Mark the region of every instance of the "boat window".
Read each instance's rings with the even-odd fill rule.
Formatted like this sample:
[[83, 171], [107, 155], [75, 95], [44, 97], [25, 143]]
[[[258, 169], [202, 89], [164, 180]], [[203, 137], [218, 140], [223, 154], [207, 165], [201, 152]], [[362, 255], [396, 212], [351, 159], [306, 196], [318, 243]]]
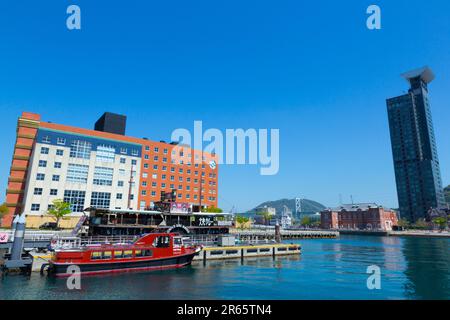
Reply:
[[132, 258], [133, 254], [133, 251], [131, 250], [128, 250], [124, 251], [123, 259], [124, 258]]
[[153, 251], [151, 250], [143, 250], [143, 255], [149, 257], [153, 256]]
[[91, 260], [98, 260], [102, 259], [102, 252], [92, 252], [91, 256]]
[[154, 247], [161, 248], [166, 248], [170, 246], [170, 237], [168, 236], [162, 236], [155, 238], [153, 245]]
[[143, 255], [143, 251], [141, 250], [135, 250], [135, 257], [142, 257]]
[[123, 251], [115, 251], [114, 254], [115, 259], [119, 259], [123, 258]]
[[103, 259], [111, 259], [112, 257], [112, 251], [107, 251], [103, 252]]
[[182, 245], [182, 239], [180, 238], [174, 238], [174, 245]]

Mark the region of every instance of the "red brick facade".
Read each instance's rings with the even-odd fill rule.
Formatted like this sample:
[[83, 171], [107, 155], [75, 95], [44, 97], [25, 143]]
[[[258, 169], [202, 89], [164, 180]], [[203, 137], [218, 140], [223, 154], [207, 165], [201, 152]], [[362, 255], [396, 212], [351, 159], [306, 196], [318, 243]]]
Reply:
[[398, 225], [398, 219], [395, 211], [381, 207], [375, 204], [365, 205], [357, 205], [343, 206], [340, 208], [332, 209], [328, 209], [321, 212], [321, 227], [324, 229], [342, 229], [365, 230], [380, 230], [387, 231], [392, 230], [392, 227]]

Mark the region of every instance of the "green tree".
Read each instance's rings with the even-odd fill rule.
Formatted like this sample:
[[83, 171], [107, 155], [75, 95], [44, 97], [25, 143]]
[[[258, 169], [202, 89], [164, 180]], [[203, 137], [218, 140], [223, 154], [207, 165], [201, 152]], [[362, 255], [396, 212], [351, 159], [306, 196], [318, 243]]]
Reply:
[[272, 216], [270, 212], [267, 210], [263, 210], [265, 211], [258, 212], [257, 214], [263, 217], [264, 223], [264, 224], [268, 224], [266, 223], [270, 222]]
[[306, 216], [302, 218], [301, 221], [301, 225], [303, 226], [307, 226], [311, 224], [311, 219], [308, 217]]
[[398, 221], [398, 226], [403, 228], [406, 229], [410, 228], [411, 226], [410, 222], [406, 219], [401, 219], [399, 220]]
[[2, 220], [5, 215], [8, 214], [9, 210], [6, 204], [7, 203], [3, 203], [0, 207], [0, 225], [1, 225]]
[[249, 218], [244, 216], [239, 215], [237, 216], [236, 217], [236, 222], [239, 223], [241, 229], [244, 229], [245, 228], [245, 224], [250, 220]]
[[412, 226], [414, 229], [418, 229], [423, 230], [428, 228], [429, 226], [427, 222], [426, 223], [425, 219], [420, 219], [416, 221]]
[[207, 213], [222, 213], [223, 211], [222, 209], [214, 207], [215, 206], [210, 206], [212, 207], [208, 207], [206, 210]]
[[433, 223], [439, 226], [439, 228], [441, 231], [446, 229], [448, 222], [446, 217], [438, 217], [434, 219], [433, 218]]
[[54, 217], [56, 221], [56, 226], [59, 227], [59, 223], [61, 219], [72, 212], [71, 208], [70, 207], [70, 203], [64, 202], [64, 201], [60, 199], [56, 199], [52, 202], [53, 206], [48, 210], [48, 214]]

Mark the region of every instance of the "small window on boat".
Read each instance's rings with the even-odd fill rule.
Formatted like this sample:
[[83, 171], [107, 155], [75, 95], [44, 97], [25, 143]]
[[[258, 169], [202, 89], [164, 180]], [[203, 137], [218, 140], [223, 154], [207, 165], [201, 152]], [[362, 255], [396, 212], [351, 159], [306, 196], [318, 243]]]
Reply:
[[133, 251], [131, 250], [126, 250], [125, 252], [124, 250], [123, 258], [132, 258], [133, 254]]
[[123, 258], [123, 251], [115, 251], [114, 254], [115, 259], [119, 259]]
[[107, 251], [103, 252], [103, 259], [111, 259], [112, 257], [112, 251]]
[[142, 257], [143, 255], [143, 251], [141, 250], [135, 250], [135, 257]]
[[151, 250], [143, 250], [143, 256], [149, 257], [153, 256], [153, 251]]
[[165, 248], [170, 247], [170, 237], [168, 236], [161, 236], [156, 238], [155, 239], [153, 245], [154, 247], [161, 248]]
[[102, 259], [102, 252], [92, 252], [91, 256], [91, 260], [98, 260]]

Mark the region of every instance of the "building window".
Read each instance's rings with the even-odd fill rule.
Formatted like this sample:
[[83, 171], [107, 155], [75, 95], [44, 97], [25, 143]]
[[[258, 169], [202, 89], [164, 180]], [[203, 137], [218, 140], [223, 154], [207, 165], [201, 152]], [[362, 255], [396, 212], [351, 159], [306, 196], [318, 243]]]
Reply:
[[141, 210], [144, 210], [146, 207], [146, 202], [144, 201], [140, 201], [140, 206]]
[[144, 165], [144, 169], [148, 169], [149, 166], [146, 162]]
[[49, 136], [45, 136], [42, 138], [42, 142], [45, 143], [51, 143], [51, 140]]
[[80, 183], [86, 184], [88, 180], [88, 175], [89, 167], [88, 165], [70, 164], [68, 165], [67, 178], [67, 182]]
[[137, 160], [132, 159], [134, 160], [131, 161], [132, 165], [137, 165]]
[[36, 180], [39, 181], [44, 181], [45, 179], [45, 174], [39, 173], [38, 173], [36, 177]]
[[119, 175], [124, 176], [126, 173], [127, 172], [123, 169], [119, 169]]
[[166, 183], [162, 183], [161, 186], [161, 188], [164, 188], [162, 189], [166, 188]]
[[148, 178], [148, 173], [145, 173], [145, 171], [142, 175], [143, 178]]
[[127, 154], [127, 148], [121, 148], [120, 151], [121, 154]]
[[97, 185], [112, 186], [113, 174], [113, 170], [112, 168], [100, 167], [95, 167], [93, 184]]
[[47, 161], [43, 160], [39, 160], [39, 167], [46, 167], [47, 165]]
[[64, 152], [65, 151], [61, 149], [57, 149], [56, 151], [56, 155], [59, 156], [63, 156]]
[[31, 211], [39, 211], [40, 209], [40, 204], [32, 204], [31, 207]]
[[153, 168], [154, 170], [158, 170], [158, 165], [154, 165]]
[[113, 146], [107, 145], [98, 145], [97, 147], [96, 160], [97, 162], [114, 163], [116, 150]]
[[52, 177], [52, 181], [57, 182], [61, 181], [60, 180], [60, 175], [53, 175]]
[[71, 145], [70, 148], [70, 157], [74, 158], [89, 159], [90, 159], [90, 155], [92, 147], [91, 143], [84, 141], [78, 140], [74, 140]]
[[145, 150], [148, 151], [150, 150], [150, 147], [149, 146], [145, 146]]
[[161, 180], [165, 180], [166, 178], [166, 174], [163, 174], [161, 178], [163, 179]]
[[54, 168], [59, 169], [62, 167], [62, 163], [60, 162], [55, 162], [54, 164]]
[[146, 190], [142, 190], [141, 193], [142, 196], [146, 196], [147, 194]]
[[147, 154], [145, 154], [144, 157], [145, 160], [148, 160], [149, 159], [149, 155]]
[[154, 191], [152, 191], [151, 194], [152, 197], [155, 197], [156, 196], [156, 192]]
[[164, 149], [163, 152], [165, 154], [169, 153], [168, 152], [168, 149]]
[[116, 199], [121, 200], [123, 197], [124, 196], [120, 193], [119, 193], [117, 194], [116, 195]]
[[91, 200], [91, 204], [89, 204], [93, 207], [98, 208], [108, 209], [110, 206], [110, 200], [111, 194], [106, 192], [92, 192]]
[[157, 183], [156, 182], [152, 182], [152, 187], [156, 187], [157, 185]]
[[126, 162], [126, 158], [120, 158], [120, 162], [121, 164], [125, 164]]
[[74, 212], [83, 212], [84, 208], [85, 196], [85, 191], [69, 190], [65, 190], [64, 195], [64, 202], [70, 203], [71, 205], [71, 210]]
[[147, 185], [147, 181], [143, 181], [142, 184], [143, 187], [146, 187]]
[[43, 191], [43, 189], [41, 188], [34, 188], [34, 195], [42, 195]]
[[56, 189], [51, 189], [50, 192], [51, 197], [52, 196], [56, 196], [58, 194], [58, 190]]
[[118, 187], [123, 187], [124, 185], [124, 181], [118, 181]]
[[49, 148], [47, 147], [41, 147], [41, 154], [49, 154]]
[[60, 145], [65, 145], [66, 143], [66, 139], [64, 138], [58, 137], [57, 140], [57, 144]]
[[131, 154], [133, 156], [138, 156], [139, 155], [139, 151], [136, 149], [132, 149]]
[[159, 152], [159, 148], [157, 147], [155, 147], [154, 150], [154, 152], [157, 152], [155, 153]]

